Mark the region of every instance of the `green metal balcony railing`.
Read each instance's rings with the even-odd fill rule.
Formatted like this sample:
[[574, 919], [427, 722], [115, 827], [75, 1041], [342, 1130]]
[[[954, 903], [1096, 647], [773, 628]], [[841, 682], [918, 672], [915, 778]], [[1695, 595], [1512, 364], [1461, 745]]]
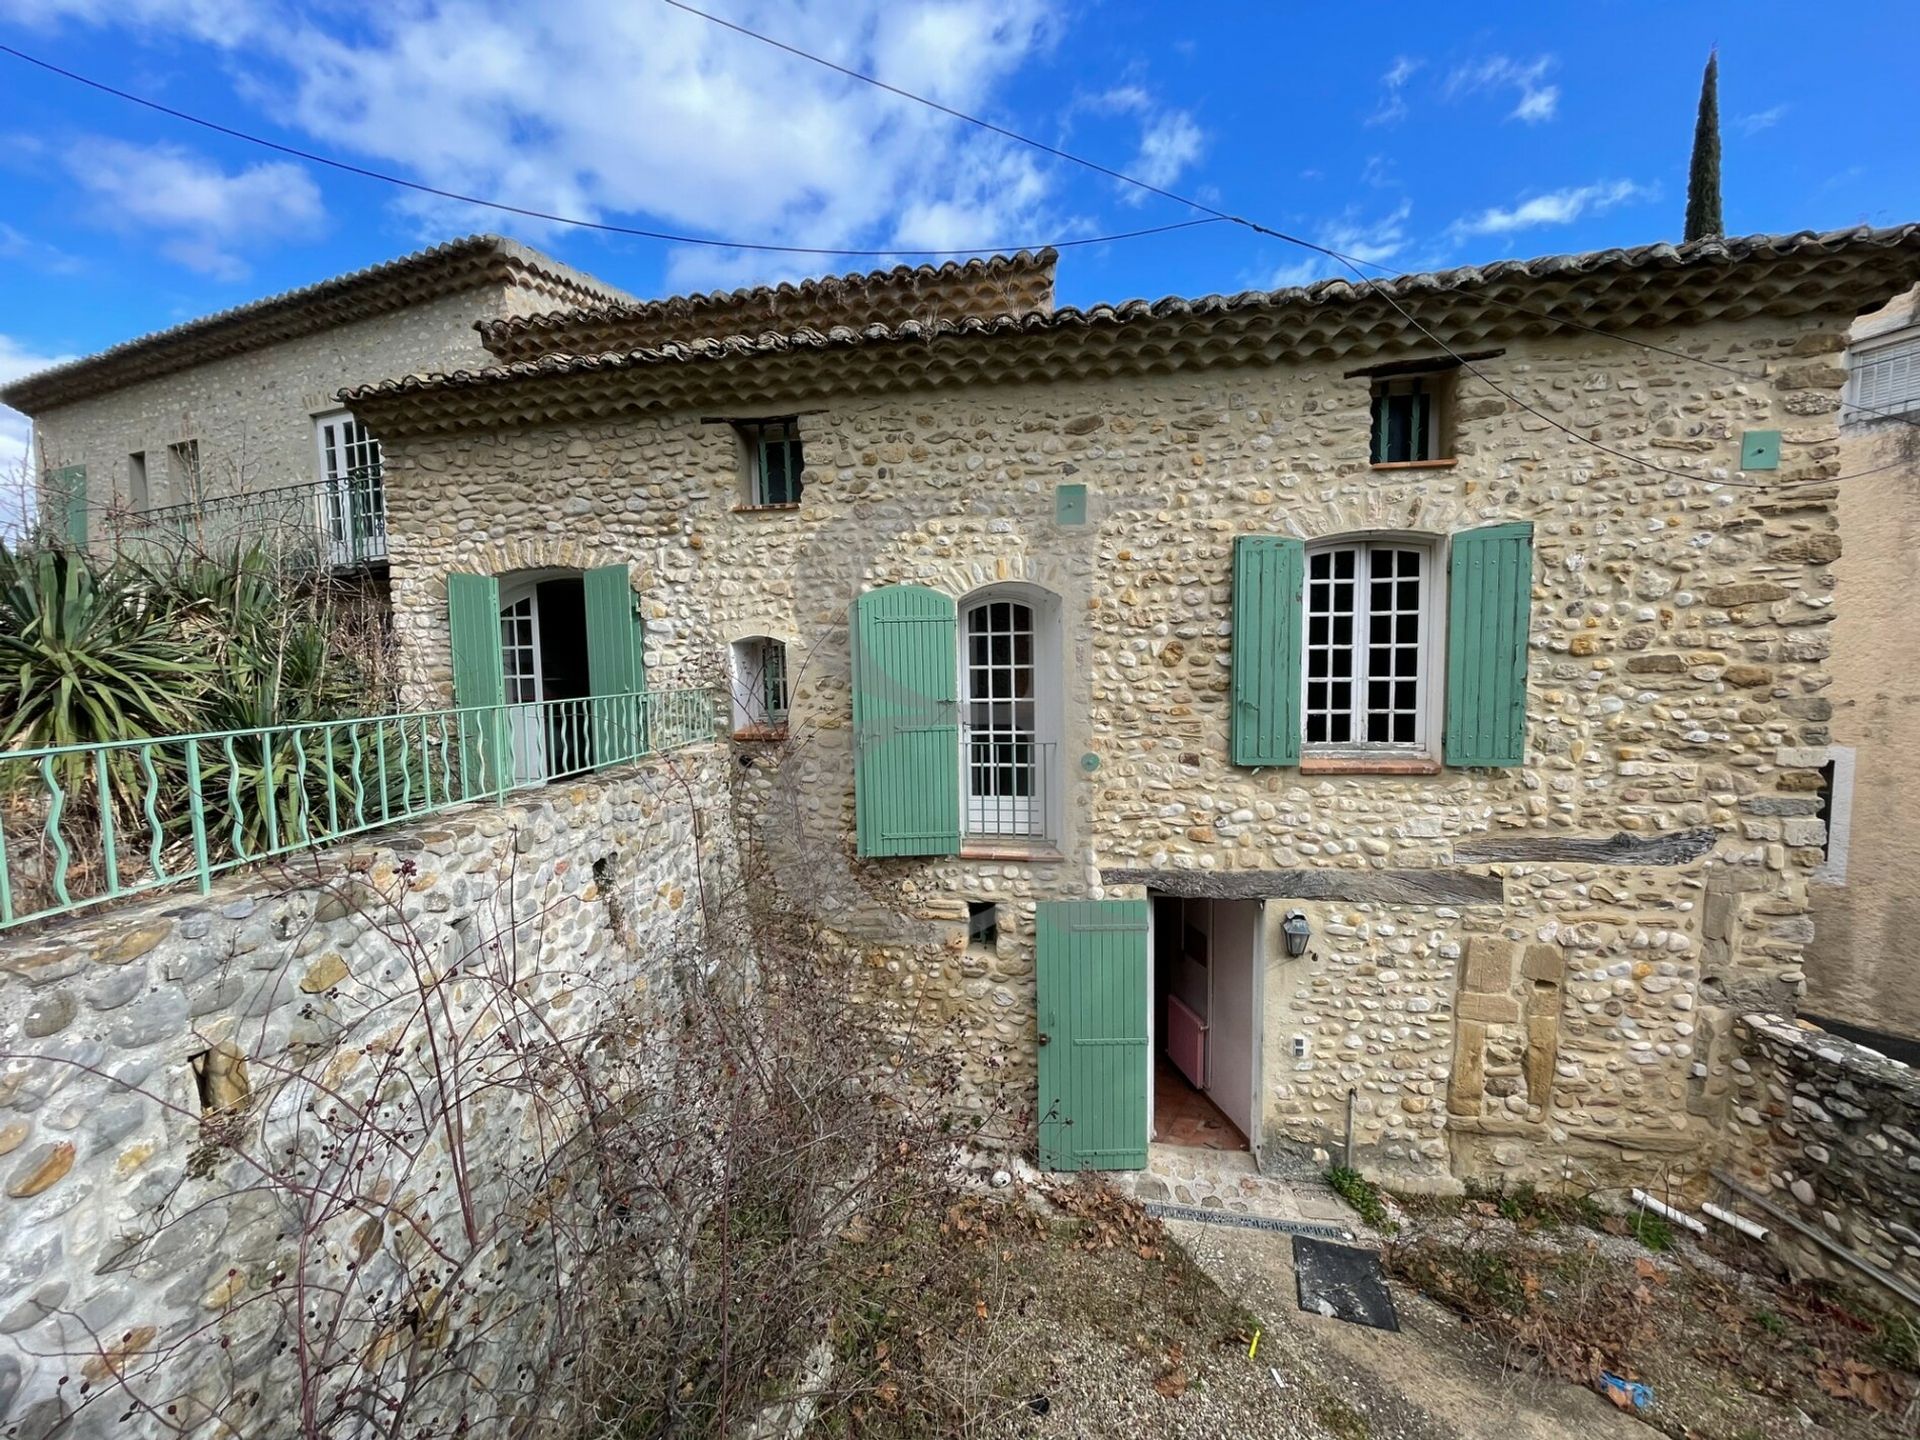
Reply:
[[189, 881], [205, 893], [216, 874], [438, 812], [709, 740], [716, 734], [716, 697], [709, 691], [684, 689], [489, 707], [443, 710], [86, 745], [0, 752], [0, 929]]
[[187, 555], [226, 555], [243, 546], [258, 545], [298, 565], [347, 569], [385, 562], [387, 558], [387, 525], [383, 477], [377, 468], [334, 479], [198, 498], [187, 502], [145, 510], [108, 512], [103, 527], [118, 553], [149, 562], [165, 562]]

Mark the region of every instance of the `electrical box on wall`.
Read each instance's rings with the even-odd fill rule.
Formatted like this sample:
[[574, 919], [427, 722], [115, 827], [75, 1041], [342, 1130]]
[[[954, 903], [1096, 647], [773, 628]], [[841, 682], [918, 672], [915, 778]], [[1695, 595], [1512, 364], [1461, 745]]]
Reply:
[[1304, 1034], [1295, 1034], [1292, 1038], [1292, 1050], [1293, 1058], [1297, 1060], [1304, 1060], [1310, 1057], [1310, 1044], [1309, 1037]]
[[1063, 484], [1056, 485], [1056, 520], [1058, 524], [1076, 526], [1085, 524], [1087, 517], [1087, 487], [1083, 484]]
[[1740, 470], [1747, 471], [1778, 470], [1780, 461], [1781, 434], [1778, 430], [1754, 430], [1743, 432], [1741, 450]]

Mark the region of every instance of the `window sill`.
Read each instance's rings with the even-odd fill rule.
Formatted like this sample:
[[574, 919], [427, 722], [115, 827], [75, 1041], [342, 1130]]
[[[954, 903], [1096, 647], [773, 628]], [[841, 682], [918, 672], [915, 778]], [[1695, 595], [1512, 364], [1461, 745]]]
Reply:
[[1370, 469], [1377, 471], [1392, 471], [1454, 468], [1458, 463], [1457, 457], [1431, 460], [1396, 462], [1370, 462]]
[[737, 504], [732, 507], [732, 514], [752, 514], [777, 513], [798, 511], [802, 508], [800, 502], [785, 502], [772, 504]]
[[964, 839], [958, 854], [961, 859], [1040, 863], [1063, 863], [1067, 857], [1045, 842], [1023, 843], [1013, 838], [1001, 839], [982, 837]]
[[1350, 775], [1428, 776], [1441, 774], [1443, 767], [1441, 761], [1429, 756], [1302, 755], [1299, 769], [1301, 774]]
[[732, 732], [732, 739], [737, 742], [748, 743], [766, 743], [785, 742], [789, 737], [788, 728], [784, 725], [758, 725], [739, 728]]

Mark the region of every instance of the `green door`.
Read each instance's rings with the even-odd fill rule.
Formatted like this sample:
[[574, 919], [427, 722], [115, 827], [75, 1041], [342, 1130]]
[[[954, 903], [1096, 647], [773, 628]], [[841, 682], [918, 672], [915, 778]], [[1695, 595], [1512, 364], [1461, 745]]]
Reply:
[[1039, 1041], [1039, 1153], [1043, 1170], [1140, 1169], [1147, 1163], [1148, 1127], [1147, 1107], [1149, 1002], [1148, 903], [1144, 900], [1041, 902], [1037, 908], [1037, 974]]

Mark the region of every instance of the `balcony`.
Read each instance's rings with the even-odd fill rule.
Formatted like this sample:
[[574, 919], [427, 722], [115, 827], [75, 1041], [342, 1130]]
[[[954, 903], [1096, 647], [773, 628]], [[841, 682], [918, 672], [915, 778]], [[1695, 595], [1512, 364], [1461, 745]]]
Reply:
[[301, 568], [349, 571], [385, 565], [387, 558], [387, 525], [382, 474], [376, 468], [339, 478], [214, 496], [142, 511], [116, 510], [106, 513], [101, 528], [117, 554], [151, 564], [187, 557], [228, 555], [241, 547], [259, 545], [287, 564]]

